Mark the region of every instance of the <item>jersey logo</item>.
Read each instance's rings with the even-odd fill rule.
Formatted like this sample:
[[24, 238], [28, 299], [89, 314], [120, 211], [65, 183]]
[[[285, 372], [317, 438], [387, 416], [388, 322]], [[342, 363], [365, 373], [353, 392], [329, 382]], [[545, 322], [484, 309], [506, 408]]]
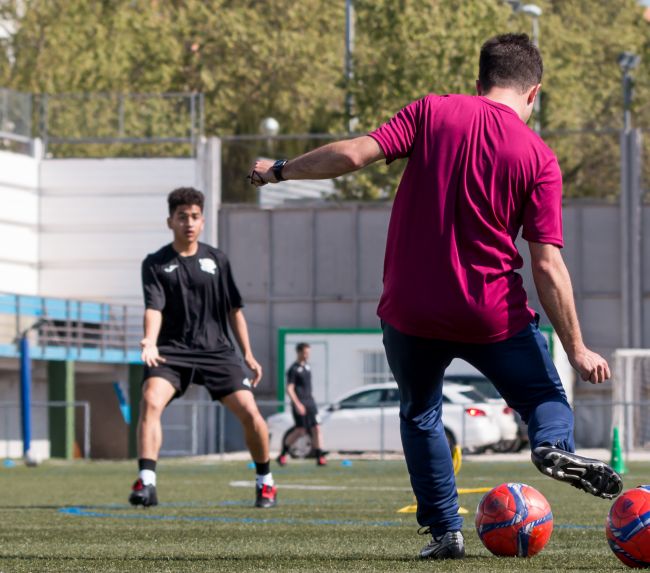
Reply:
[[205, 272], [210, 274], [215, 275], [217, 266], [214, 260], [210, 258], [202, 258], [204, 259], [199, 259], [199, 263], [201, 270]]
[[173, 272], [179, 266], [176, 264], [172, 264], [162, 270], [164, 270], [164, 272], [169, 273]]
[[249, 388], [253, 387], [252, 386], [250, 380], [247, 378], [245, 378], [242, 382], [243, 385]]

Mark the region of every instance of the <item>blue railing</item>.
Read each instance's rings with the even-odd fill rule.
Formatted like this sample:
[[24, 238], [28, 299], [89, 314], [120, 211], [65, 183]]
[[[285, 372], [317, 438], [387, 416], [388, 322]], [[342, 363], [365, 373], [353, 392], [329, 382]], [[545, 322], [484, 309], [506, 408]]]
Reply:
[[92, 362], [137, 363], [140, 359], [139, 342], [142, 330], [142, 309], [135, 306], [104, 303], [89, 301], [0, 293], [0, 357], [19, 357], [19, 340], [24, 333], [29, 331], [32, 359], [75, 360]]

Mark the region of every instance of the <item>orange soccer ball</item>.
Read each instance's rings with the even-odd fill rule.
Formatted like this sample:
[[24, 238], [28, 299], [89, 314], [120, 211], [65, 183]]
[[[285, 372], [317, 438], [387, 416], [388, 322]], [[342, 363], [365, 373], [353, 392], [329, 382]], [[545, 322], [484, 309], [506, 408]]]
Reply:
[[553, 517], [549, 503], [543, 495], [533, 487], [520, 483], [505, 483], [489, 491], [479, 503], [475, 520], [476, 529], [482, 542], [489, 551], [498, 556], [530, 557], [540, 552], [546, 545], [550, 539], [553, 527]]
[[650, 485], [645, 485], [626, 491], [616, 499], [609, 512], [606, 523], [606, 534], [609, 545], [616, 556], [624, 563], [630, 567], [637, 568], [650, 568]]

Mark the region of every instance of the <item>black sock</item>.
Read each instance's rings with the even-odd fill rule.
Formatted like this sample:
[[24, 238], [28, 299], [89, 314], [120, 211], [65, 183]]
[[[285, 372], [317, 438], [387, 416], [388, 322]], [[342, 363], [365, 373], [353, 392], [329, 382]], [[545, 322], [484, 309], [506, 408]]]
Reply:
[[282, 449], [280, 455], [283, 456], [287, 455], [289, 447], [285, 444], [283, 444]]
[[256, 474], [262, 476], [263, 476], [270, 473], [270, 460], [267, 461], [262, 463], [255, 462], [256, 470]]
[[138, 460], [138, 467], [139, 471], [145, 470], [149, 470], [155, 472], [156, 470], [156, 460], [149, 459], [145, 458], [141, 458], [139, 459]]
[[315, 452], [317, 458], [323, 456], [324, 454], [322, 449], [316, 449]]

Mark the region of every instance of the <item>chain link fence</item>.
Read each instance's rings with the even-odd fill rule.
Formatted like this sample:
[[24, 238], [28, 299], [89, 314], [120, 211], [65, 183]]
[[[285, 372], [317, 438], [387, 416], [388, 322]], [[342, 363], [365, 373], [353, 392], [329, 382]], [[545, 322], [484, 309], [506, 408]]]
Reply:
[[4, 88], [0, 88], [0, 150], [26, 154], [32, 154], [32, 94], [18, 92]]

